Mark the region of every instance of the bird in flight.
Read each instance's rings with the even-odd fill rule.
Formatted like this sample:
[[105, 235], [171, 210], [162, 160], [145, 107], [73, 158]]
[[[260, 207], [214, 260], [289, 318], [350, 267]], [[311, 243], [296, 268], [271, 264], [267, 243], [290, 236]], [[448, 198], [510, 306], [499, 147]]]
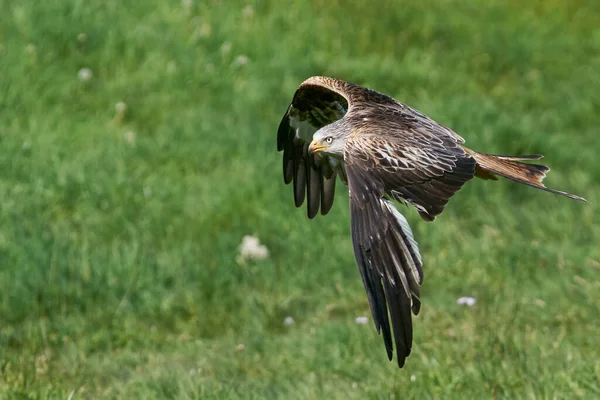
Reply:
[[422, 113], [384, 94], [334, 78], [313, 76], [299, 86], [279, 126], [277, 138], [278, 151], [283, 151], [283, 175], [286, 184], [292, 183], [295, 205], [300, 208], [306, 199], [308, 217], [313, 219], [320, 210], [322, 215], [327, 214], [332, 207], [337, 176], [349, 187], [352, 241], [355, 257], [367, 294], [376, 329], [382, 334], [389, 360], [393, 360], [393, 342], [395, 342], [398, 365], [403, 366], [412, 348], [412, 313], [418, 315], [421, 305], [419, 292], [423, 279], [422, 258], [407, 220], [395, 207], [391, 200], [414, 206], [425, 221], [433, 221], [443, 210], [451, 196], [473, 177], [496, 180], [500, 176], [556, 194], [583, 201], [581, 197], [545, 187], [542, 182], [550, 168], [543, 165], [522, 162], [541, 159], [542, 155], [504, 156], [479, 153], [464, 146], [464, 139], [450, 129], [441, 125]]

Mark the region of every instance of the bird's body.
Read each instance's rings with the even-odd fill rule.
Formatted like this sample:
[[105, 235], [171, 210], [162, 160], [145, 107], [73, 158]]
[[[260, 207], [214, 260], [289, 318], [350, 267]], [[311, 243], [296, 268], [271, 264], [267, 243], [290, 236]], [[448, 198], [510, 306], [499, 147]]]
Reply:
[[463, 138], [425, 115], [381, 93], [340, 80], [324, 77], [313, 77], [302, 82], [278, 129], [278, 150], [283, 152], [284, 182], [293, 184], [296, 207], [300, 207], [306, 199], [308, 216], [312, 218], [320, 211], [325, 216], [332, 206], [337, 175], [349, 186], [352, 240], [356, 259], [368, 297], [376, 327], [384, 336], [388, 357], [392, 359], [392, 332], [396, 344], [399, 367], [410, 353], [412, 342], [411, 310], [416, 315], [420, 309], [419, 290], [423, 277], [421, 256], [407, 221], [389, 200], [394, 199], [414, 206], [425, 221], [431, 221], [442, 212], [450, 197], [475, 176], [485, 179], [495, 179], [498, 175], [545, 190], [579, 200], [583, 198], [547, 188], [541, 182], [549, 168], [535, 164], [524, 164], [521, 160], [536, 160], [542, 156], [499, 156], [477, 153], [463, 146]]

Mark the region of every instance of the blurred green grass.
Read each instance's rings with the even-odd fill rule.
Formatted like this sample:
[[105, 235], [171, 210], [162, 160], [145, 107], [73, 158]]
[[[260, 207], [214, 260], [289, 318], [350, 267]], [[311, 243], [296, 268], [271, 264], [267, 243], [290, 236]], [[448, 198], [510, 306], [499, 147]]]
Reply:
[[[597, 158], [600, 99], [600, 9], [595, 1], [545, 1], [301, 2], [146, 1], [126, 5], [116, 1], [0, 2], [0, 378], [0, 398], [324, 398], [595, 398], [600, 396], [600, 261], [598, 215], [600, 168]], [[493, 153], [543, 153], [552, 169], [546, 184], [584, 196], [592, 203], [582, 204], [511, 183], [474, 181], [458, 193], [435, 224], [422, 223], [414, 211], [402, 208], [414, 229], [426, 264], [422, 312], [415, 320], [415, 346], [404, 370], [388, 362], [372, 324], [358, 325], [353, 320], [370, 312], [351, 250], [347, 193], [340, 184], [332, 213], [309, 222], [293, 204], [291, 189], [283, 185], [275, 139], [276, 128], [299, 82], [316, 73], [346, 79], [392, 95], [458, 131], [473, 149]], [[241, 265], [236, 262], [239, 244], [245, 234], [256, 234], [270, 250], [270, 259]], [[454, 301], [465, 294], [478, 299], [473, 308], [458, 307]], [[77, 78], [83, 67], [93, 72], [88, 82]], [[120, 101], [128, 107], [121, 119], [115, 107]], [[285, 328], [284, 317], [292, 316], [296, 323]]]

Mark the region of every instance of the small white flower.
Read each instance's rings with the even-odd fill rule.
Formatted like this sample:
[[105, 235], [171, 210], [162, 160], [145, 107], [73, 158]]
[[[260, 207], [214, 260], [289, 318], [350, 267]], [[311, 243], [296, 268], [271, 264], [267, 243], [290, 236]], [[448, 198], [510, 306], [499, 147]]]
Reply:
[[470, 307], [474, 305], [476, 303], [476, 299], [472, 297], [459, 297], [461, 298], [457, 299], [457, 304], [460, 305], [466, 305]]
[[83, 82], [86, 82], [90, 80], [91, 79], [93, 75], [92, 71], [88, 68], [83, 68], [78, 71], [78, 79]]
[[249, 259], [258, 260], [262, 260], [266, 259], [269, 255], [269, 251], [265, 246], [260, 244], [258, 237], [247, 235], [243, 237], [241, 245], [239, 246], [240, 252], [238, 258], [238, 262], [242, 263]]
[[293, 325], [295, 321], [294, 320], [291, 316], [287, 316], [286, 318], [285, 316], [284, 323], [283, 321], [284, 326], [289, 326]]
[[127, 109], [127, 105], [123, 102], [119, 102], [115, 104], [115, 111], [120, 114], [124, 113], [126, 110]]
[[254, 9], [252, 5], [248, 5], [243, 8], [243, 16], [248, 19], [253, 17], [254, 15]]
[[410, 379], [412, 383], [413, 382], [416, 380], [416, 376], [415, 375], [411, 375]]
[[356, 389], [358, 386], [359, 385], [355, 382], [354, 381], [351, 385], [352, 389]]
[[210, 37], [212, 29], [210, 24], [207, 23], [203, 23], [200, 27], [199, 29], [198, 36], [203, 38]]
[[125, 141], [129, 144], [132, 145], [135, 143], [136, 138], [136, 134], [134, 131], [130, 130], [129, 130], [125, 132], [124, 132], [123, 136]]
[[235, 348], [236, 351], [243, 351], [245, 349], [245, 345], [240, 343], [241, 344], [238, 344]]
[[235, 67], [240, 67], [246, 65], [250, 61], [248, 57], [244, 55], [240, 55], [235, 58], [236, 59], [232, 62], [232, 66]]
[[537, 299], [534, 301], [537, 306], [542, 307], [542, 308], [546, 306], [546, 302], [545, 302], [541, 299]]
[[225, 55], [231, 52], [232, 46], [233, 45], [229, 42], [225, 42], [221, 47], [221, 52], [224, 56]]
[[364, 316], [360, 316], [355, 319], [355, 323], [363, 325], [368, 323], [368, 317]]

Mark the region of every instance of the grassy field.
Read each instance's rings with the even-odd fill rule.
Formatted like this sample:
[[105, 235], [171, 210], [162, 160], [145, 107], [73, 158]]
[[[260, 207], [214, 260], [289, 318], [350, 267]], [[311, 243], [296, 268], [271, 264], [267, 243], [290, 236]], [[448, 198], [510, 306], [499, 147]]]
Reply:
[[[31, 1], [0, 0], [0, 399], [166, 399], [300, 399], [511, 398], [549, 399], [600, 398], [600, 161], [600, 6], [593, 0], [375, 2], [371, 0], [286, 2], [184, 1]], [[282, 184], [281, 155], [276, 150], [276, 128], [299, 82], [316, 74], [339, 77], [389, 94], [455, 129], [475, 151], [511, 154], [542, 153], [551, 169], [547, 185], [587, 197], [588, 205], [505, 181], [468, 183], [434, 224], [423, 223], [413, 209], [400, 208], [412, 224], [424, 258], [423, 310], [415, 320], [415, 344], [404, 370], [389, 362], [373, 324], [356, 324], [355, 318], [371, 314], [351, 250], [347, 189], [340, 184], [331, 214], [311, 221], [293, 203], [291, 188]], [[271, 253], [267, 260], [237, 263], [240, 242], [248, 234], [256, 235]], [[477, 298], [472, 308], [455, 304], [461, 295]]]

